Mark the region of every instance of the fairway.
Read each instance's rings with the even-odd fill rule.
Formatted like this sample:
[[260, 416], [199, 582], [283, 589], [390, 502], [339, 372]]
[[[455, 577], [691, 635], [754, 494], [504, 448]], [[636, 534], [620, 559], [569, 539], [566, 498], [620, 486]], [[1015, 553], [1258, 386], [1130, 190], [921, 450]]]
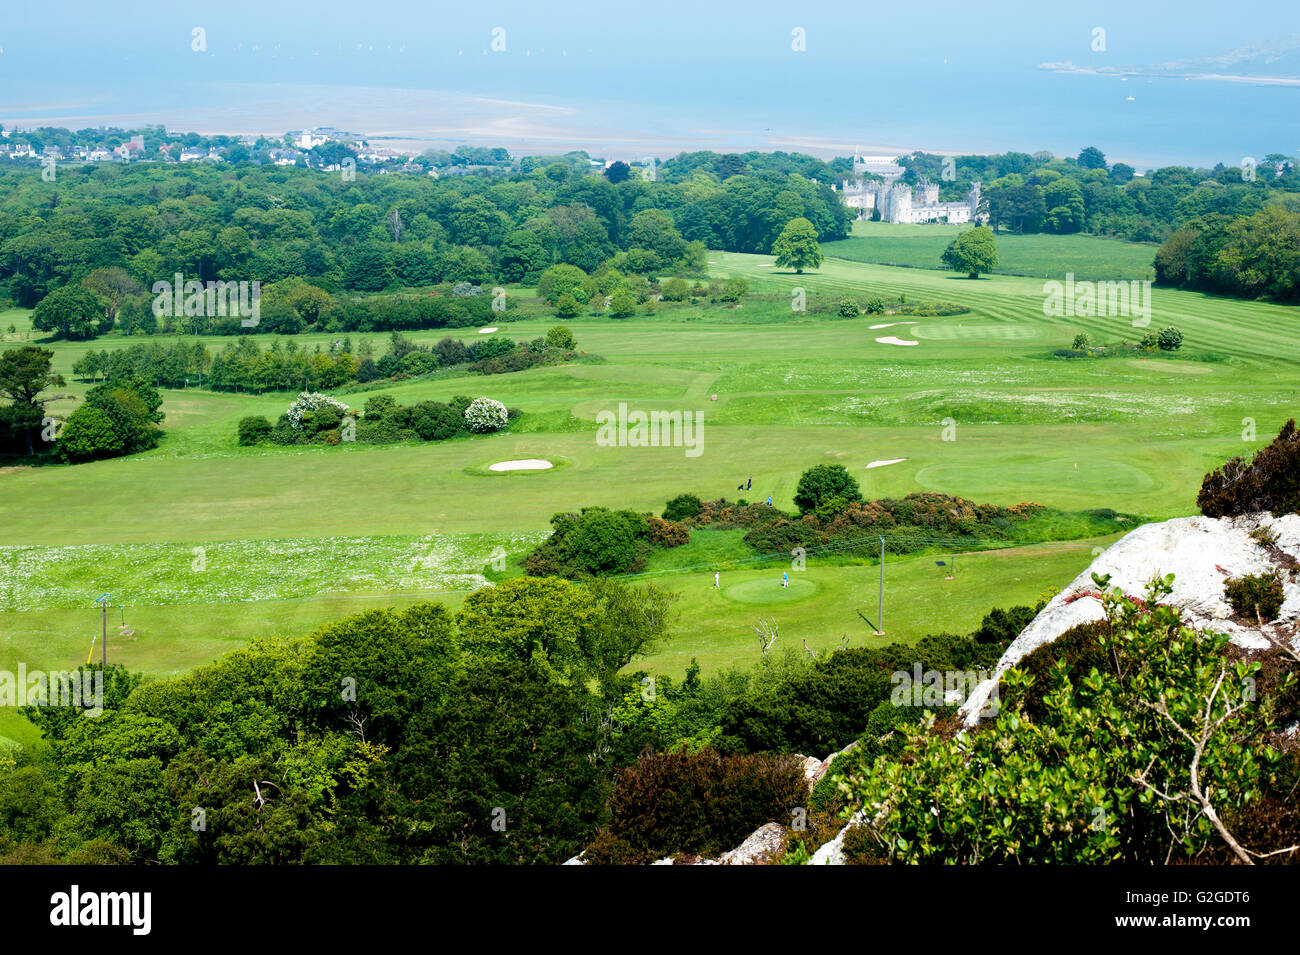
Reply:
[[[1063, 359], [1052, 355], [1084, 330], [1097, 341], [1140, 338], [1129, 319], [1045, 317], [1041, 279], [996, 274], [974, 282], [949, 273], [828, 258], [820, 270], [799, 275], [775, 269], [771, 257], [712, 252], [712, 273], [747, 278], [753, 294], [737, 308], [682, 305], [619, 321], [582, 317], [568, 321], [584, 352], [604, 359], [501, 375], [428, 378], [337, 394], [355, 407], [379, 392], [406, 403], [485, 394], [524, 412], [506, 433], [424, 444], [238, 448], [234, 428], [243, 415], [279, 416], [293, 396], [164, 389], [165, 435], [159, 447], [141, 455], [75, 466], [13, 467], [0, 472], [0, 565], [0, 665], [71, 666], [83, 660], [100, 620], [90, 601], [105, 591], [135, 636], [110, 643], [111, 657], [151, 675], [181, 672], [255, 637], [300, 634], [350, 610], [436, 598], [454, 607], [486, 579], [492, 553], [505, 551], [509, 575], [548, 532], [551, 515], [595, 505], [657, 513], [678, 493], [766, 501], [791, 512], [799, 474], [817, 463], [844, 464], [870, 499], [930, 490], [1005, 506], [1027, 501], [1068, 511], [1108, 508], [1154, 520], [1192, 513], [1199, 479], [1212, 465], [1263, 442], [1297, 411], [1295, 309], [1161, 289], [1153, 292], [1152, 328], [1178, 325], [1186, 339], [1179, 353], [1105, 359]], [[694, 657], [705, 672], [755, 662], [758, 617], [776, 619], [782, 647], [824, 650], [971, 630], [994, 604], [1033, 603], [1046, 588], [1065, 584], [1127, 526], [1118, 523], [1109, 537], [1018, 546], [960, 556], [954, 581], [926, 554], [886, 562], [885, 636], [876, 637], [878, 565], [810, 561], [781, 588], [782, 565], [725, 569], [715, 590], [712, 567], [745, 552], [738, 532], [698, 533], [680, 554], [665, 550], [647, 579], [680, 595], [674, 638], [637, 666], [678, 677]], [[680, 447], [603, 447], [595, 441], [597, 415], [624, 402], [637, 409], [702, 413], [702, 452], [693, 458]], [[956, 303], [970, 310], [958, 315], [839, 318], [833, 305], [845, 297]], [[65, 414], [89, 385], [71, 380], [71, 366], [87, 344], [54, 343], [56, 369], [70, 379], [49, 408]], [[557, 323], [535, 307], [498, 332], [525, 343]], [[1060, 252], [1054, 275], [1070, 270], [1076, 244], [1053, 237], [1033, 237]], [[30, 726], [8, 713], [0, 737], [29, 739]], [[872, 326], [906, 322], [892, 331], [915, 347], [890, 346]], [[493, 471], [494, 463], [551, 461], [550, 469]], [[789, 293], [803, 287], [814, 308], [792, 312]], [[321, 333], [295, 339], [308, 350], [340, 337]], [[429, 345], [448, 331], [410, 332], [411, 339]], [[25, 330], [26, 313], [10, 312], [3, 320]], [[449, 332], [466, 343], [480, 334], [471, 327]], [[389, 336], [375, 333], [368, 336], [378, 355]], [[93, 347], [120, 348], [129, 340], [108, 338]], [[1259, 440], [1245, 439], [1247, 421], [1256, 423]], [[230, 339], [207, 338], [214, 351]]]
[[[997, 236], [999, 274], [1061, 278], [1066, 271], [1073, 271], [1077, 278], [1089, 280], [1124, 279], [1149, 279], [1154, 277], [1153, 260], [1158, 245], [1090, 235], [1019, 234], [1000, 232]], [[939, 269], [941, 255], [949, 243], [970, 225], [925, 224], [909, 225], [860, 220], [853, 223], [853, 235], [848, 238], [822, 244], [826, 256], [859, 262], [924, 269]]]

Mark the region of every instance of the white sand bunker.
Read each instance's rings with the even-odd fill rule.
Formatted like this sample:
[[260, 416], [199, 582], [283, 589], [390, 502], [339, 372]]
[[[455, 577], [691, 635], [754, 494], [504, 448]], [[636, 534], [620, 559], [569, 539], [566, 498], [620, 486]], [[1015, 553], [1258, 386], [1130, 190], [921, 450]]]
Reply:
[[494, 327], [486, 327], [479, 329], [479, 334], [489, 334], [498, 331], [498, 327], [492, 326]]
[[889, 459], [875, 460], [865, 465], [866, 469], [872, 469], [906, 461], [906, 458], [899, 458], [895, 459]]
[[869, 329], [875, 330], [902, 325], [916, 325], [920, 322], [910, 321], [904, 321], [902, 322], [896, 322], [871, 325]]
[[549, 461], [544, 459], [525, 459], [495, 463], [489, 466], [489, 471], [500, 472], [522, 470], [543, 470], [552, 468], [553, 464]]
[[904, 346], [914, 346], [920, 343], [914, 340], [906, 340], [898, 338], [894, 336], [877, 337], [875, 342]]

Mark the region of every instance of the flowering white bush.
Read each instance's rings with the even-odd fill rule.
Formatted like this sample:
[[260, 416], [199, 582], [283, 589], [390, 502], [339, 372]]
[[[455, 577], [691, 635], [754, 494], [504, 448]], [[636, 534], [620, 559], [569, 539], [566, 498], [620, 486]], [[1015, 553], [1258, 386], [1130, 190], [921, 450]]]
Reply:
[[497, 431], [505, 427], [508, 420], [508, 414], [505, 405], [498, 401], [484, 397], [475, 398], [466, 409], [465, 416], [466, 425], [470, 431], [481, 433]]
[[306, 412], [315, 410], [326, 405], [332, 405], [345, 414], [349, 411], [347, 405], [325, 394], [304, 392], [300, 394], [286, 413], [287, 418], [294, 429], [300, 429], [302, 416]]

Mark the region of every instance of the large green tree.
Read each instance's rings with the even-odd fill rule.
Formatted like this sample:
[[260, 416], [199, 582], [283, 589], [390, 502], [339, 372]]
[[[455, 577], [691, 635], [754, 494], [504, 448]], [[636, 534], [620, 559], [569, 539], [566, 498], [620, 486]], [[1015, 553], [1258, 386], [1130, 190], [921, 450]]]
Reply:
[[818, 233], [812, 222], [802, 216], [790, 220], [772, 245], [771, 252], [776, 258], [776, 264], [783, 268], [794, 268], [797, 274], [801, 274], [807, 268], [819, 268], [824, 258], [818, 242]]
[[67, 285], [50, 292], [36, 307], [32, 316], [32, 325], [37, 330], [53, 332], [55, 337], [74, 340], [82, 340], [94, 337], [107, 327], [109, 321], [105, 316], [104, 309], [94, 294], [83, 286]]
[[28, 456], [34, 454], [33, 432], [40, 428], [44, 414], [44, 401], [39, 397], [46, 388], [66, 384], [62, 376], [51, 371], [51, 363], [55, 352], [30, 345], [0, 353], [0, 394], [10, 399], [11, 405], [5, 409], [2, 422], [11, 433], [21, 435]]
[[978, 226], [961, 233], [947, 248], [942, 256], [942, 261], [945, 266], [955, 271], [964, 272], [972, 279], [978, 278], [980, 274], [990, 272], [996, 268], [998, 264], [996, 241], [992, 231], [988, 227]]

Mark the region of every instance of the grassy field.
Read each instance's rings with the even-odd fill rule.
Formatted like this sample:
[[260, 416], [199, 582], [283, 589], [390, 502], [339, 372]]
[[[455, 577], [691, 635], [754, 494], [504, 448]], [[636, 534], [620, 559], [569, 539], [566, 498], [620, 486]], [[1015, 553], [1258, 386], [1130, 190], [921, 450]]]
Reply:
[[[711, 252], [711, 272], [746, 277], [757, 294], [739, 308], [684, 306], [620, 321], [587, 317], [568, 321], [583, 349], [606, 360], [506, 375], [416, 380], [382, 388], [401, 402], [486, 394], [525, 411], [507, 434], [392, 447], [238, 448], [234, 425], [245, 414], [279, 415], [293, 396], [217, 394], [195, 389], [165, 391], [166, 433], [160, 447], [140, 456], [75, 466], [0, 469], [0, 668], [73, 666], [84, 659], [100, 617], [89, 601], [108, 591], [134, 635], [109, 644], [112, 657], [155, 675], [182, 671], [257, 635], [305, 632], [342, 612], [431, 597], [456, 605], [484, 576], [488, 555], [499, 546], [515, 568], [557, 511], [595, 504], [655, 511], [678, 492], [772, 501], [789, 510], [799, 474], [815, 463], [837, 462], [852, 470], [870, 498], [928, 489], [1003, 505], [1029, 501], [1071, 511], [1107, 507], [1156, 519], [1191, 513], [1202, 474], [1226, 457], [1263, 443], [1297, 410], [1295, 309], [1156, 289], [1151, 327], [1177, 325], [1186, 339], [1174, 356], [1062, 360], [1051, 353], [1085, 330], [1098, 342], [1141, 336], [1128, 319], [1045, 318], [1041, 279], [1003, 275], [972, 281], [946, 273], [829, 258], [817, 273], [777, 272], [770, 257]], [[725, 570], [720, 593], [700, 569], [653, 578], [681, 594], [677, 635], [644, 664], [653, 671], [678, 674], [693, 656], [709, 671], [757, 657], [753, 628], [760, 614], [776, 618], [784, 645], [820, 649], [872, 640], [878, 568], [813, 560], [787, 592], [771, 568]], [[887, 562], [886, 640], [913, 640], [928, 632], [969, 630], [991, 606], [1024, 603], [1074, 577], [1112, 536], [959, 556], [955, 580], [945, 582], [932, 554]], [[598, 447], [595, 414], [623, 402], [634, 408], [703, 411], [703, 454], [689, 458], [682, 448]], [[846, 296], [956, 302], [971, 311], [946, 318], [860, 317], [790, 312], [788, 292], [798, 285], [824, 306]], [[502, 474], [485, 470], [493, 461], [545, 457], [560, 465], [552, 471]], [[536, 316], [501, 326], [501, 333], [525, 342], [557, 322]], [[56, 343], [56, 366], [67, 376], [85, 343]], [[13, 713], [2, 713], [0, 736], [23, 740], [31, 729]], [[68, 412], [87, 387], [71, 380], [51, 409]], [[736, 545], [724, 538], [687, 545], [722, 560]], [[1066, 243], [1055, 269], [1083, 274]], [[26, 329], [24, 313], [0, 314], [0, 329]], [[297, 339], [308, 348], [340, 338], [322, 333]], [[876, 340], [893, 333], [919, 344], [904, 348]], [[447, 334], [439, 329], [410, 336], [427, 343]], [[1247, 420], [1257, 422], [1258, 439], [1243, 440]], [[741, 496], [735, 486], [752, 475], [754, 489]], [[341, 396], [359, 407], [371, 392]], [[93, 347], [121, 347], [126, 341], [109, 338]], [[868, 471], [868, 462], [907, 459]], [[916, 321], [887, 331], [870, 325]]]
[[[1158, 245], [1085, 235], [1024, 235], [998, 233], [999, 274], [1062, 279], [1066, 271], [1073, 271], [1077, 278], [1089, 280], [1148, 279], [1154, 277], [1152, 262]], [[861, 220], [854, 223], [852, 237], [822, 244], [825, 255], [858, 262], [925, 269], [938, 269], [942, 253], [955, 236], [971, 226], [941, 224], [901, 225]]]

